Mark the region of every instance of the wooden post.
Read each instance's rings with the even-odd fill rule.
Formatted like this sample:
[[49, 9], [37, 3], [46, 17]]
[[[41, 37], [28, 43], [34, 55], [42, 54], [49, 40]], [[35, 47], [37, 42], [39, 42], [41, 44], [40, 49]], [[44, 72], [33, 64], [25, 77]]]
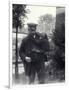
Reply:
[[18, 74], [18, 26], [16, 29], [16, 55], [15, 68], [15, 75], [17, 78]]

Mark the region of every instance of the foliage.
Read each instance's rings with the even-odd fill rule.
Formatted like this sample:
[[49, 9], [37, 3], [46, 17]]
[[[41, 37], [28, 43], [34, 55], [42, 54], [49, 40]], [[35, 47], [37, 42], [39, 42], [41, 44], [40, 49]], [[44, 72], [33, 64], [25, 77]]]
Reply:
[[13, 10], [12, 8], [13, 12], [13, 27], [16, 28], [23, 26], [22, 25], [22, 19], [24, 22], [24, 17], [26, 17], [26, 13], [27, 13], [26, 9], [26, 5], [17, 4], [13, 4]]
[[64, 49], [65, 45], [65, 27], [63, 23], [60, 28], [56, 29], [55, 30], [53, 33], [53, 40], [55, 44], [56, 45], [60, 47], [63, 47]]
[[41, 16], [40, 17], [40, 21], [43, 21], [41, 22], [45, 21], [47, 23], [51, 23], [52, 19], [52, 15], [48, 14], [45, 15]]
[[60, 25], [61, 27], [56, 28], [53, 33], [53, 38], [52, 39], [55, 45], [54, 55], [54, 59], [57, 64], [58, 67], [62, 69], [65, 67], [65, 25], [63, 24]]
[[55, 25], [55, 17], [54, 17], [50, 14], [46, 14], [39, 17], [39, 28], [38, 28], [41, 32], [43, 29], [44, 33], [50, 33], [50, 31], [54, 29]]

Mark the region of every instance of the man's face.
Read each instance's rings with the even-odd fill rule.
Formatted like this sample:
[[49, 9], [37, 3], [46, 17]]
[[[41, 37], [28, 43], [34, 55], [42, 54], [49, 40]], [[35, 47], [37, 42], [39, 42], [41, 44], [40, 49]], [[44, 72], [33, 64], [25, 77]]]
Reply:
[[31, 26], [33, 27], [28, 27], [29, 34], [30, 33], [35, 33], [36, 31], [36, 27], [35, 27]]

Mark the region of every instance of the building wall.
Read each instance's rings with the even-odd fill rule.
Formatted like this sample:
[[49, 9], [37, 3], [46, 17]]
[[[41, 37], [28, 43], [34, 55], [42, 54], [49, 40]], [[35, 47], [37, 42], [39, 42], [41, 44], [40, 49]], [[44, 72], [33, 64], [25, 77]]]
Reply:
[[64, 24], [65, 26], [65, 8], [63, 7], [57, 7], [56, 10], [56, 27], [57, 29], [61, 28], [61, 25]]

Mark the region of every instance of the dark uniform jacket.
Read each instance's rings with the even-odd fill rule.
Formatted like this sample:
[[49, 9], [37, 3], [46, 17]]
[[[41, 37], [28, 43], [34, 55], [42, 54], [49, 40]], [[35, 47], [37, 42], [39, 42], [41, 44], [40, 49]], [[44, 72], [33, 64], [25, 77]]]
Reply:
[[40, 61], [42, 61], [46, 59], [47, 59], [46, 54], [46, 53], [49, 49], [49, 44], [48, 40], [47, 35], [43, 35], [39, 33], [35, 33], [33, 36], [33, 34], [29, 34], [27, 37], [23, 39], [20, 47], [19, 54], [23, 62], [26, 62], [25, 59], [26, 56], [31, 57], [33, 63], [34, 62], [42, 60]]

